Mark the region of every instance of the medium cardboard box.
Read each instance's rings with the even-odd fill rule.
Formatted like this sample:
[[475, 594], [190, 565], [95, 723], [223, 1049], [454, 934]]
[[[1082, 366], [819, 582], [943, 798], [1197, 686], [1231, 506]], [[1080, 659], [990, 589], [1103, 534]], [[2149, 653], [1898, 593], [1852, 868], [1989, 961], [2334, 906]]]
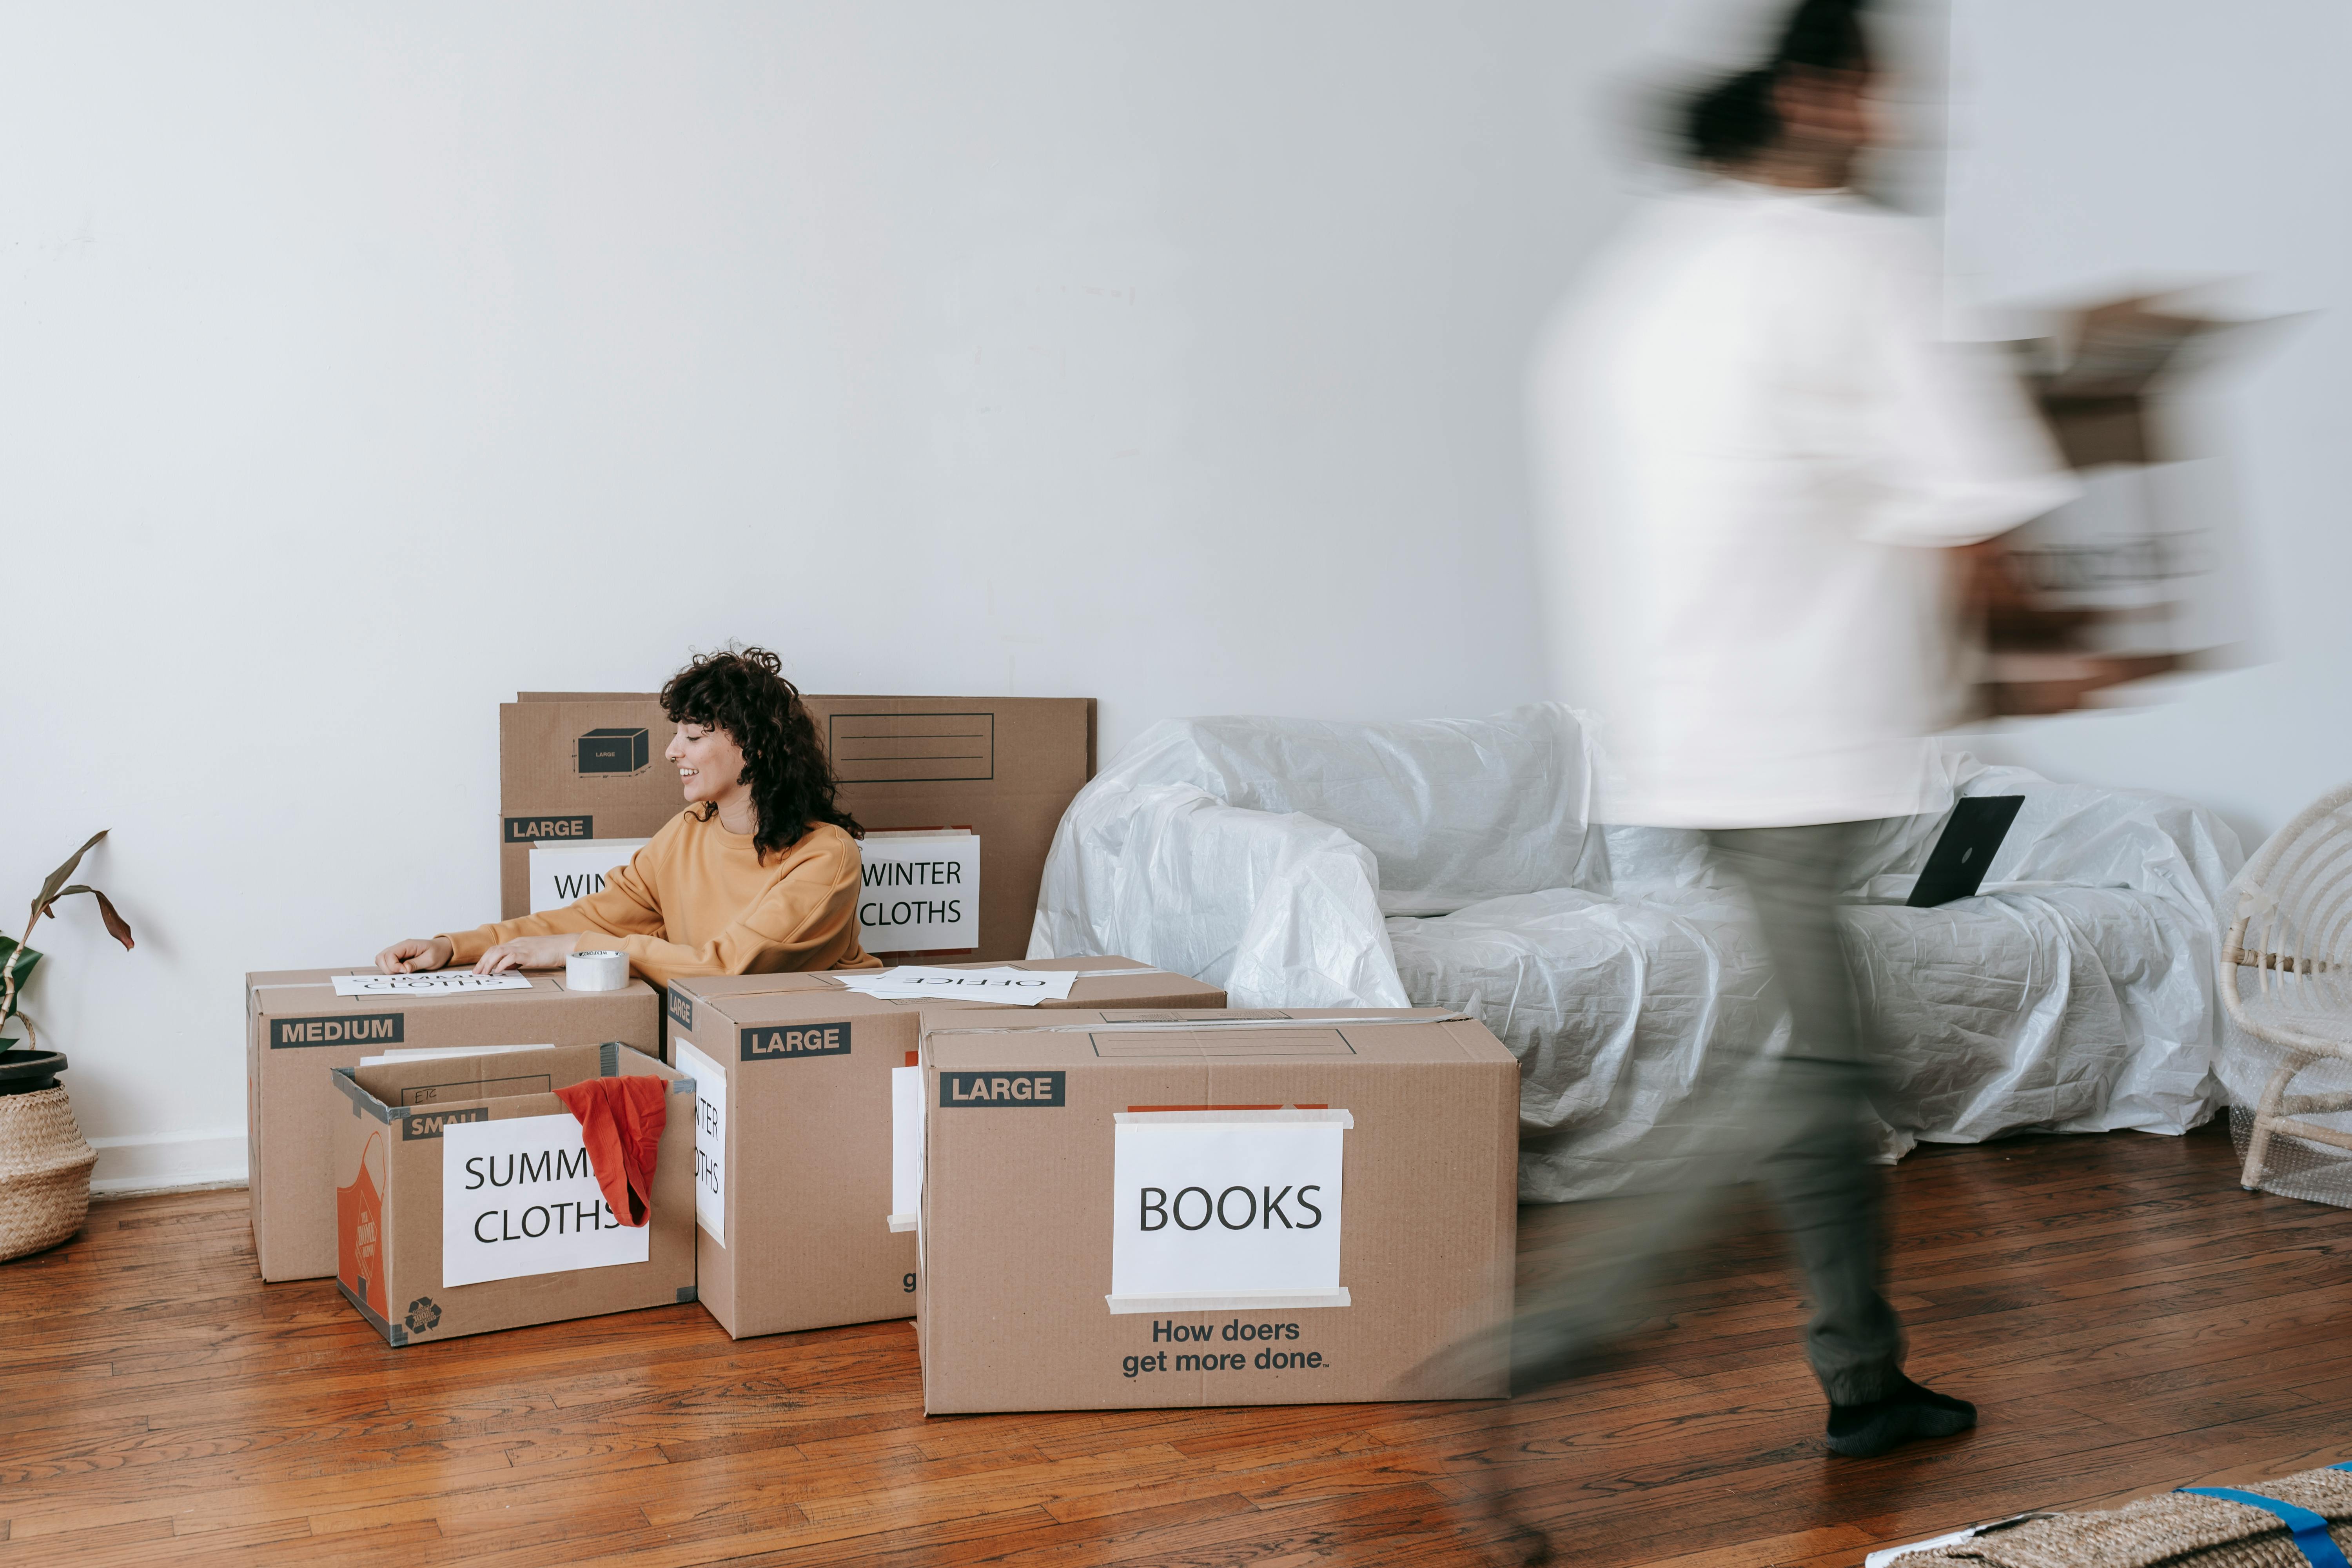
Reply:
[[635, 979], [621, 992], [568, 992], [561, 973], [530, 975], [530, 989], [444, 996], [337, 997], [334, 975], [373, 973], [362, 967], [253, 973], [247, 974], [249, 1201], [261, 1276], [271, 1282], [327, 1277], [336, 1273], [335, 1205], [331, 1171], [334, 1132], [349, 1108], [330, 1079], [331, 1068], [355, 1067], [362, 1057], [404, 1047], [458, 1047], [516, 1044], [579, 1045], [615, 1040], [653, 1055], [660, 1050], [660, 998], [651, 987]]
[[[838, 800], [867, 829], [967, 828], [979, 837], [983, 858], [977, 944], [952, 954], [980, 962], [1013, 959], [1025, 954], [1045, 861], [1061, 815], [1095, 768], [1095, 704], [1092, 699], [804, 696], [839, 780]], [[528, 913], [530, 846], [552, 840], [648, 837], [685, 807], [674, 771], [661, 758], [674, 730], [652, 694], [525, 692], [500, 708], [501, 920]]]
[[[1114, 1010], [1001, 1016], [925, 1009], [922, 1019], [923, 1148], [919, 1339], [928, 1413], [1224, 1405], [1501, 1396], [1499, 1335], [1513, 1306], [1518, 1064], [1478, 1022], [1437, 1009], [1172, 1014], [1150, 1021]], [[1495, 1353], [1440, 1355], [1472, 1334], [1484, 1336]]]
[[[908, 1316], [918, 1282], [915, 1237], [891, 1230], [893, 1069], [913, 1066], [924, 1004], [869, 997], [845, 990], [835, 976], [820, 973], [695, 978], [673, 984], [668, 999], [672, 1060], [698, 1082], [697, 1194], [701, 1300], [734, 1338]], [[1149, 1009], [1222, 1005], [1225, 994], [1214, 987], [1120, 958], [1069, 958], [1021, 962], [1022, 970], [1078, 973], [1067, 1004], [1041, 1004], [1039, 1009], [1111, 1006]], [[1025, 1007], [974, 1005], [971, 1016], [1007, 1017], [1033, 1011]]]
[[[393, 1346], [694, 1300], [692, 1081], [648, 1056], [613, 1042], [467, 1056], [439, 1056], [336, 1068], [328, 1078], [347, 1111], [337, 1122], [334, 1164], [338, 1289]], [[591, 1079], [644, 1075], [666, 1081], [667, 1115], [658, 1142], [646, 1225], [627, 1227], [603, 1199], [577, 1119], [553, 1091]]]

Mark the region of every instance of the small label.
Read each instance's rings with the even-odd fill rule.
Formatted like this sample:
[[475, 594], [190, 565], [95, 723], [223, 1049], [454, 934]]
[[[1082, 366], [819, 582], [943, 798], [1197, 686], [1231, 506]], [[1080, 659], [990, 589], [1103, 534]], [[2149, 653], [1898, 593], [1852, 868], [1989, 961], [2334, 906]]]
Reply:
[[1060, 1107], [1066, 1104], [1066, 1072], [1057, 1070], [1009, 1073], [942, 1072], [940, 1079], [941, 1091], [940, 1105], [944, 1108], [976, 1106]]
[[394, 1044], [404, 1040], [404, 1013], [390, 1013], [315, 1017], [275, 1018], [271, 1020], [271, 1048]]
[[669, 1019], [681, 1029], [691, 1030], [694, 1026], [694, 999], [674, 984], [667, 993], [667, 1009]]
[[845, 1021], [803, 1026], [763, 1026], [740, 1027], [739, 1034], [740, 1061], [750, 1062], [773, 1059], [847, 1055], [851, 1050], [851, 1024]]
[[478, 1105], [442, 1110], [413, 1110], [403, 1121], [402, 1141], [408, 1142], [442, 1138], [444, 1128], [451, 1124], [486, 1121], [489, 1120], [489, 1107]]
[[567, 816], [504, 817], [504, 842], [510, 844], [526, 844], [550, 840], [588, 839], [594, 837], [592, 816]]

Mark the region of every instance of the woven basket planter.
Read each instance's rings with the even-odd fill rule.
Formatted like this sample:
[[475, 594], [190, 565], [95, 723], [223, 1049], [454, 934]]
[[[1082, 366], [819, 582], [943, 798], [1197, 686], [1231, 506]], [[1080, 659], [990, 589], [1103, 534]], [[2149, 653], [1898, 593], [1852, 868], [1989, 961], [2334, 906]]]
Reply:
[[[2329, 1467], [2235, 1489], [2239, 1497], [2262, 1497], [2268, 1504], [2182, 1490], [2143, 1499], [2111, 1512], [2051, 1514], [1979, 1528], [1974, 1539], [1895, 1556], [1886, 1568], [1947, 1568], [1962, 1563], [1989, 1568], [2331, 1568], [2327, 1554], [2352, 1544], [2352, 1471]], [[2305, 1536], [2299, 1545], [2296, 1525]]]
[[0, 1262], [53, 1247], [77, 1234], [87, 1217], [90, 1173], [98, 1156], [79, 1132], [66, 1089], [58, 1087], [29, 1093], [0, 1095]]

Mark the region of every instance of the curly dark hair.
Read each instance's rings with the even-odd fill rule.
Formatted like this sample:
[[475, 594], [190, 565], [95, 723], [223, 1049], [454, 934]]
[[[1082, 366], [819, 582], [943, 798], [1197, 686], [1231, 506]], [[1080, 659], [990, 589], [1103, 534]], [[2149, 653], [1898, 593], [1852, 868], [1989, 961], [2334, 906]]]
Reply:
[[1773, 101], [1774, 88], [1791, 68], [1869, 72], [1874, 67], [1873, 54], [1865, 27], [1867, 0], [1799, 0], [1784, 22], [1770, 57], [1762, 65], [1720, 79], [1690, 97], [1685, 109], [1682, 139], [1687, 157], [1702, 165], [1737, 163], [1761, 153], [1777, 140], [1782, 129]]
[[[659, 700], [669, 721], [727, 731], [744, 753], [744, 772], [759, 816], [754, 847], [762, 860], [796, 844], [814, 823], [830, 823], [860, 838], [866, 830], [835, 801], [836, 784], [812, 718], [796, 688], [781, 674], [781, 658], [771, 651], [755, 647], [698, 655], [663, 687]], [[706, 801], [700, 819], [708, 821], [717, 806]]]

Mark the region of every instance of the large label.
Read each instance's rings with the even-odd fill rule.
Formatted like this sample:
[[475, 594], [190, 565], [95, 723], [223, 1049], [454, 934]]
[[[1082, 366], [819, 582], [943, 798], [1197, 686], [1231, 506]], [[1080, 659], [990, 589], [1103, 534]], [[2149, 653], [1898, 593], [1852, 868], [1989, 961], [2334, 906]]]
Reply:
[[398, 1012], [317, 1017], [286, 1017], [270, 1019], [270, 1042], [272, 1048], [395, 1044], [404, 1040], [404, 1014]]
[[551, 840], [586, 840], [593, 837], [593, 817], [589, 815], [508, 817], [503, 818], [503, 841], [509, 844], [527, 844]]
[[560, 909], [579, 900], [604, 890], [608, 872], [631, 861], [636, 850], [649, 841], [640, 837], [533, 844], [529, 854], [529, 897], [530, 912], [537, 913]]
[[569, 1113], [458, 1124], [452, 1121], [443, 1127], [443, 1287], [449, 1288], [493, 1280], [648, 1261], [650, 1226], [625, 1226], [605, 1203], [589, 1160], [579, 1121]]
[[696, 1082], [695, 1185], [698, 1225], [723, 1247], [726, 1244], [725, 1212], [727, 1132], [727, 1084], [721, 1068], [687, 1040], [674, 1041], [675, 1066]]
[[846, 1055], [851, 1051], [852, 1026], [846, 1021], [806, 1025], [742, 1026], [739, 1031], [740, 1059], [746, 1062]]
[[1120, 1113], [1115, 1133], [1113, 1258], [1109, 1305], [1113, 1312], [1285, 1305], [1344, 1305], [1339, 1276], [1344, 1133], [1352, 1121], [1346, 1110], [1268, 1110]]
[[898, 837], [877, 833], [860, 841], [862, 869], [858, 908], [859, 942], [867, 952], [971, 950], [979, 945], [981, 839], [972, 834]]
[[667, 1010], [670, 1020], [681, 1029], [691, 1030], [694, 1026], [694, 999], [674, 983], [667, 991]]
[[984, 1072], [943, 1071], [940, 1076], [941, 1108], [992, 1107], [1057, 1108], [1066, 1105], [1066, 1071]]

